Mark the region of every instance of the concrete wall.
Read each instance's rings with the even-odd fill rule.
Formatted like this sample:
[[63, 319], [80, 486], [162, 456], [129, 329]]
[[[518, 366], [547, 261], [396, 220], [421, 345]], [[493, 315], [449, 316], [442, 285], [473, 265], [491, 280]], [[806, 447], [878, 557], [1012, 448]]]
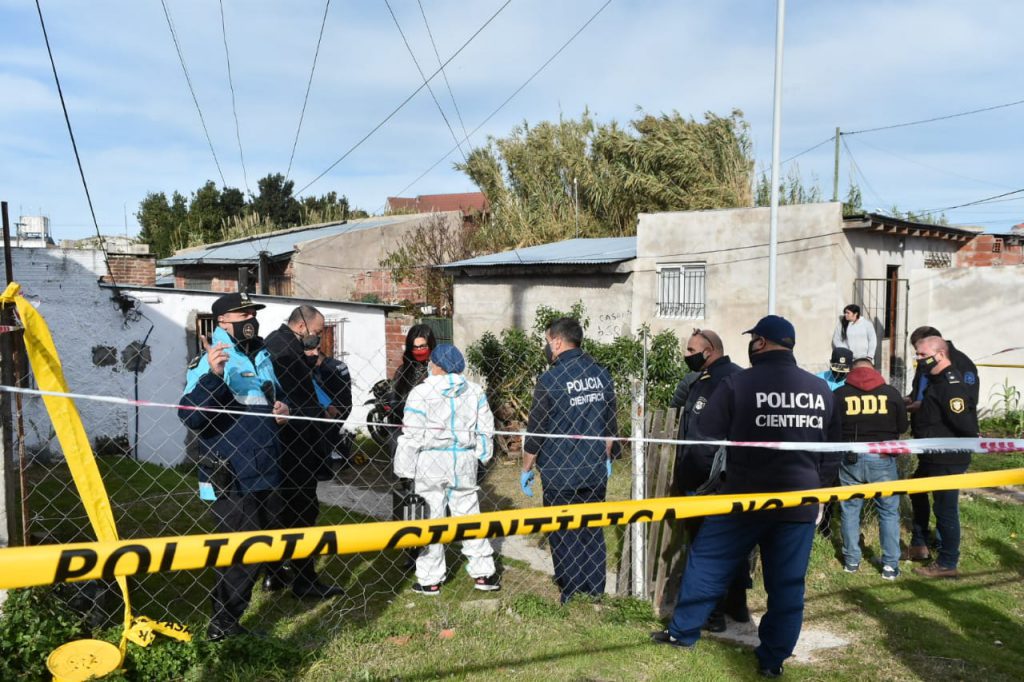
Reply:
[[378, 227], [354, 231], [298, 244], [292, 258], [294, 295], [318, 299], [339, 300], [352, 300], [360, 274], [380, 270], [380, 261], [399, 246], [407, 236], [421, 230], [436, 215], [442, 217], [453, 231], [462, 227], [462, 216], [459, 211], [434, 214], [416, 214], [407, 216], [407, 220]]
[[455, 314], [453, 320], [454, 343], [462, 348], [479, 339], [487, 330], [496, 333], [508, 328], [530, 329], [534, 324], [536, 308], [543, 305], [567, 311], [577, 301], [584, 303], [590, 322], [587, 335], [607, 342], [633, 330], [630, 309], [632, 294], [631, 274], [628, 265], [608, 274], [581, 273], [578, 267], [575, 272], [555, 275], [525, 274], [494, 276], [460, 276], [455, 281]]
[[[632, 327], [648, 323], [654, 332], [670, 328], [681, 338], [688, 337], [693, 327], [707, 327], [721, 333], [727, 352], [744, 365], [747, 338], [741, 334], [767, 312], [769, 213], [767, 208], [647, 214], [639, 215], [637, 255], [633, 280]], [[842, 222], [839, 204], [816, 204], [781, 207], [779, 220], [778, 275], [776, 312], [794, 323], [797, 333], [796, 357], [803, 366], [815, 370], [826, 365], [831, 351], [831, 336], [838, 313], [846, 302], [852, 286], [849, 275], [836, 276], [842, 269]], [[706, 267], [706, 315], [699, 319], [671, 319], [657, 317], [657, 266], [675, 263], [704, 263]]]
[[[197, 313], [208, 313], [217, 293], [182, 292], [170, 289], [122, 289], [124, 293], [139, 301], [137, 319], [123, 317], [111, 300], [112, 290], [97, 283], [106, 268], [100, 251], [47, 249], [12, 249], [15, 276], [27, 298], [48, 322], [71, 392], [131, 398], [137, 397], [145, 401], [176, 404], [182, 393], [187, 364], [196, 352], [189, 342]], [[79, 399], [76, 403], [90, 440], [120, 438], [137, 447], [140, 459], [170, 465], [181, 461], [185, 451], [186, 432], [172, 409], [152, 407], [139, 408]], [[328, 323], [344, 321], [342, 333], [336, 336], [337, 351], [342, 352], [354, 378], [354, 420], [363, 420], [366, 411], [361, 406], [374, 382], [385, 376], [385, 311], [371, 307], [344, 303], [317, 303]], [[26, 450], [31, 454], [60, 455], [51, 425], [40, 397], [24, 398]], [[285, 320], [300, 299], [254, 296], [268, 307], [259, 313], [262, 335], [268, 334]], [[152, 362], [138, 374], [126, 369], [122, 352], [132, 342], [145, 343], [149, 348]], [[106, 359], [97, 365], [97, 352]]]
[[[910, 293], [910, 329], [925, 325], [933, 326], [977, 363], [1024, 365], [1024, 351], [1018, 349], [1003, 354], [998, 351], [1024, 345], [1024, 309], [1021, 305], [1021, 292], [1024, 288], [1024, 264], [1014, 266], [917, 270], [911, 272]], [[981, 407], [988, 408], [999, 405], [994, 395], [1005, 380], [1024, 392], [1024, 368], [993, 368], [981, 366], [979, 370]]]

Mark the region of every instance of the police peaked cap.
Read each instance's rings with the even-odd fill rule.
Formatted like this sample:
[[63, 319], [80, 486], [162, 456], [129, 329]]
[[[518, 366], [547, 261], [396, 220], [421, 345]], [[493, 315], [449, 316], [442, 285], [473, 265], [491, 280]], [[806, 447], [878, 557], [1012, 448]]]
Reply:
[[227, 294], [216, 299], [211, 307], [211, 312], [215, 319], [221, 315], [231, 312], [237, 312], [246, 310], [257, 311], [265, 308], [266, 306], [262, 304], [256, 303], [249, 298], [248, 294], [244, 292], [236, 293]]
[[743, 332], [743, 334], [754, 334], [790, 349], [795, 346], [795, 329], [791, 322], [780, 316], [774, 315], [769, 315], [760, 319], [754, 327]]

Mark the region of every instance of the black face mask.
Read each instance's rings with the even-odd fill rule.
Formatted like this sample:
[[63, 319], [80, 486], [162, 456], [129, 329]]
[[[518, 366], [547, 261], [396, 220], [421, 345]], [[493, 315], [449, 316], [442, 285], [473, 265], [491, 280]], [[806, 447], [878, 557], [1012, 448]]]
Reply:
[[550, 343], [546, 343], [543, 348], [543, 352], [546, 360], [548, 364], [554, 364], [554, 359], [553, 352], [551, 348]]
[[689, 370], [692, 372], [696, 372], [703, 368], [706, 363], [706, 359], [702, 352], [698, 352], [691, 355], [684, 356], [684, 362]]
[[312, 350], [318, 348], [321, 344], [321, 338], [319, 335], [307, 334], [298, 334], [299, 338], [305, 350]]
[[757, 340], [751, 340], [748, 344], [748, 359], [752, 362], [753, 358], [755, 355], [754, 345], [757, 343]]
[[307, 355], [304, 355], [304, 361], [307, 366], [311, 368], [315, 367], [319, 358], [315, 355], [311, 356]]
[[259, 331], [259, 324], [256, 318], [252, 318], [246, 320], [231, 322], [231, 336], [240, 344], [247, 344], [254, 339], [258, 337]]

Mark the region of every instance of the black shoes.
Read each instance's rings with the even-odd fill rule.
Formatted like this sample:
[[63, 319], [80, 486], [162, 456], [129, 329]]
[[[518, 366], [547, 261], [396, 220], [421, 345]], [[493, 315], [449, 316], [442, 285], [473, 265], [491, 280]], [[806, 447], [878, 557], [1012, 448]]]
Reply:
[[274, 574], [266, 574], [262, 583], [262, 587], [264, 591], [272, 592], [281, 590], [288, 586], [288, 583], [278, 575]]
[[779, 678], [783, 676], [784, 669], [782, 664], [775, 668], [759, 665], [758, 673], [761, 677], [772, 678]]
[[709, 616], [703, 627], [704, 630], [714, 633], [720, 633], [726, 631], [727, 625], [725, 615], [722, 611], [715, 609]]
[[695, 647], [695, 643], [687, 644], [673, 637], [666, 629], [662, 631], [655, 631], [650, 633], [650, 638], [653, 643], [658, 644], [668, 645], [683, 649], [691, 649]]
[[305, 598], [326, 599], [346, 594], [344, 589], [338, 586], [327, 585], [318, 581], [304, 586], [294, 585], [292, 589], [293, 595], [299, 598]]
[[211, 621], [208, 627], [207, 634], [208, 641], [213, 642], [218, 642], [223, 640], [228, 637], [243, 635], [252, 635], [253, 633], [236, 622], [231, 624], [225, 624], [215, 621]]

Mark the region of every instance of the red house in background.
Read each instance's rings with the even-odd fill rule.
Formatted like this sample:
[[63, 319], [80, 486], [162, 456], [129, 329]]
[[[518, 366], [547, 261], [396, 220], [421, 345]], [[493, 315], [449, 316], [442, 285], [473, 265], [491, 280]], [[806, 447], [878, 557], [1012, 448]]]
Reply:
[[385, 214], [407, 213], [423, 213], [457, 211], [461, 211], [466, 224], [479, 224], [479, 217], [489, 213], [489, 204], [485, 195], [481, 192], [421, 195], [414, 198], [408, 197], [388, 197], [385, 209]]

